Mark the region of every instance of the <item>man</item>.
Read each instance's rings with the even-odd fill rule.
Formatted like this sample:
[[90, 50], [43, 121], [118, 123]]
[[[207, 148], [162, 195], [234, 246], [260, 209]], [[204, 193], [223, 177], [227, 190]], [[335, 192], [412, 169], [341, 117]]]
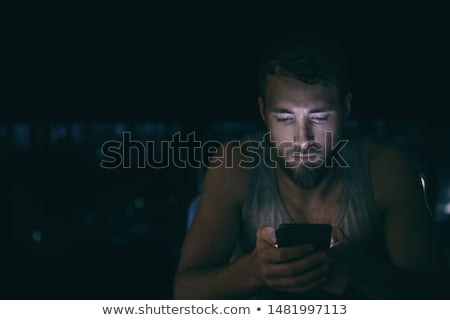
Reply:
[[[311, 34], [290, 35], [270, 47], [261, 64], [261, 90], [258, 102], [261, 116], [266, 125], [268, 134], [252, 136], [239, 148], [229, 143], [215, 155], [218, 160], [205, 176], [203, 192], [196, 216], [185, 240], [174, 289], [176, 299], [278, 298], [411, 298], [436, 297], [438, 277], [447, 267], [433, 239], [431, 215], [424, 196], [419, 177], [412, 161], [395, 146], [372, 142], [366, 139], [345, 137], [342, 128], [343, 121], [350, 113], [352, 97], [344, 57], [336, 42], [331, 39]], [[317, 250], [309, 244], [278, 248], [275, 230], [281, 223], [324, 223], [333, 225], [333, 240], [330, 250]]]

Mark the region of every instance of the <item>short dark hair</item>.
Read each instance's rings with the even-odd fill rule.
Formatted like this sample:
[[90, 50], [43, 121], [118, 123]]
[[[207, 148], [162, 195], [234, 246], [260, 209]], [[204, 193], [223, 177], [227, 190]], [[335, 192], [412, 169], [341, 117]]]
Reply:
[[306, 83], [311, 84], [336, 85], [340, 98], [344, 98], [351, 89], [351, 84], [349, 71], [349, 67], [344, 47], [337, 37], [318, 33], [308, 32], [294, 32], [277, 39], [269, 44], [265, 50], [260, 60], [258, 73], [259, 91], [260, 96], [265, 100], [265, 93], [266, 79], [269, 74], [293, 77]]

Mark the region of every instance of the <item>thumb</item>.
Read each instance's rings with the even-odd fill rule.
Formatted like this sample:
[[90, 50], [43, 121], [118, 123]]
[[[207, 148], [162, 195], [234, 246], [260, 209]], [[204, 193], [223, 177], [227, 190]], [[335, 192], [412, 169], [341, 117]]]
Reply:
[[349, 241], [349, 239], [342, 230], [342, 229], [337, 226], [334, 226], [332, 230], [332, 241], [333, 245], [340, 243], [343, 243]]
[[257, 233], [257, 239], [260, 239], [264, 241], [272, 244], [276, 244], [277, 240], [276, 237], [275, 230], [273, 227], [269, 226], [264, 226], [260, 228]]

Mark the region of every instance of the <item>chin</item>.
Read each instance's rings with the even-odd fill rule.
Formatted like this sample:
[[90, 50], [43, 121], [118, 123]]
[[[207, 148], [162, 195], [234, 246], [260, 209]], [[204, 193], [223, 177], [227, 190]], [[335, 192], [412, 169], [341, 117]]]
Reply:
[[313, 159], [291, 159], [285, 162], [287, 168], [299, 168], [314, 169], [319, 168], [323, 166], [325, 162], [325, 160], [319, 157], [317, 157]]
[[283, 167], [282, 169], [289, 178], [298, 186], [303, 189], [313, 189], [319, 185], [326, 173], [326, 168], [322, 165], [314, 168], [308, 167], [303, 164], [301, 164], [296, 167]]

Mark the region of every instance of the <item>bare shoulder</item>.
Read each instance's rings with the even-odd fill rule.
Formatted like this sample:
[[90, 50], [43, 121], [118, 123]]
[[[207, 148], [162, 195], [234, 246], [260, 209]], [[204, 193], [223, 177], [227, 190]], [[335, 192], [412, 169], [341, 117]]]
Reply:
[[196, 266], [209, 266], [227, 263], [234, 249], [240, 225], [240, 211], [246, 193], [249, 170], [241, 166], [242, 152], [241, 148], [233, 143], [229, 143], [219, 147], [215, 155], [209, 158], [209, 165], [204, 180], [202, 193], [195, 217], [186, 236], [180, 261], [180, 270]]
[[376, 202], [380, 208], [384, 209], [388, 206], [392, 205], [393, 201], [407, 200], [413, 196], [422, 195], [422, 191], [421, 187], [420, 178], [417, 168], [412, 158], [398, 146], [392, 143], [378, 141], [374, 141], [371, 145], [370, 152], [370, 167], [373, 193]]
[[243, 203], [247, 189], [251, 168], [247, 165], [248, 157], [248, 145], [244, 142], [233, 141], [227, 143], [220, 148], [214, 156], [210, 158], [204, 183], [205, 192], [212, 189], [221, 192], [223, 196], [227, 197], [231, 201], [235, 201], [238, 205]]
[[370, 156], [371, 166], [382, 171], [391, 170], [402, 168], [406, 166], [410, 169], [414, 168], [414, 164], [410, 156], [398, 146], [392, 143], [381, 141], [372, 141], [370, 149]]

